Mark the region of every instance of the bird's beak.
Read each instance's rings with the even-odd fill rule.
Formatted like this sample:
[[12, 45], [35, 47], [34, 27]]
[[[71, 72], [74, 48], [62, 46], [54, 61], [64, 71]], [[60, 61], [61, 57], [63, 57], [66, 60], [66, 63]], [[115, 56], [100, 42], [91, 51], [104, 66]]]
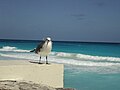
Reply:
[[48, 39], [47, 44], [48, 46], [49, 41]]

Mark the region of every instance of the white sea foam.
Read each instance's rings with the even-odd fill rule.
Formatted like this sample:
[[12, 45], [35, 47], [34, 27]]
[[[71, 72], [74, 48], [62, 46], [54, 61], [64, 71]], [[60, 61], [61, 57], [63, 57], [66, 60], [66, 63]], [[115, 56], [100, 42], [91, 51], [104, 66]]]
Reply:
[[[51, 52], [50, 56], [49, 57], [49, 61], [59, 63], [67, 64], [71, 65], [86, 66], [111, 66], [115, 65], [120, 66], [120, 58], [115, 57], [111, 57], [95, 56], [82, 54], [74, 53], [57, 52]], [[9, 53], [0, 53], [1, 56], [15, 58], [23, 59], [34, 60], [39, 60], [39, 55], [32, 53], [30, 53], [29, 50], [24, 50], [16, 48], [16, 47], [5, 46], [1, 48], [0, 51], [13, 51]], [[20, 52], [27, 52], [29, 53], [18, 53]], [[11, 53], [13, 52], [18, 52], [16, 53]]]
[[2, 46], [4, 47], [0, 48], [0, 51], [7, 51], [20, 52], [29, 52], [29, 50], [25, 50], [19, 49], [15, 47], [7, 46]]
[[[48, 58], [50, 62], [62, 63], [63, 64], [73, 65], [77, 66], [75, 65], [80, 66], [120, 66], [120, 63], [106, 62], [100, 62], [86, 61], [72, 59], [68, 59], [60, 58], [53, 56], [49, 56], [49, 58]], [[29, 55], [28, 53], [24, 54], [3, 54], [1, 53], [0, 55], [5, 57], [9, 57], [22, 59], [33, 60], [39, 60], [39, 55], [31, 53]], [[45, 61], [45, 57], [44, 60], [42, 57], [42, 61]]]
[[111, 57], [107, 56], [109, 57], [101, 56], [95, 56], [82, 54], [71, 53], [57, 52], [52, 52], [51, 56], [52, 55], [55, 55], [59, 57], [68, 58], [77, 59], [77, 60], [81, 59], [86, 60], [101, 61], [104, 61], [102, 60], [107, 61], [116, 61], [120, 62], [120, 58], [116, 57]]

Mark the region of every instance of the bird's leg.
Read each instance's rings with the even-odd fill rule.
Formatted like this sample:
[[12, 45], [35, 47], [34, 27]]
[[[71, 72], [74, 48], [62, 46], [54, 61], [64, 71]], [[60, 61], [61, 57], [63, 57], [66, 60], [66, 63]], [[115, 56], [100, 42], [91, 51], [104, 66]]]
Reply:
[[47, 55], [46, 57], [46, 64], [48, 64]]
[[41, 57], [40, 55], [39, 62], [38, 64], [41, 64]]

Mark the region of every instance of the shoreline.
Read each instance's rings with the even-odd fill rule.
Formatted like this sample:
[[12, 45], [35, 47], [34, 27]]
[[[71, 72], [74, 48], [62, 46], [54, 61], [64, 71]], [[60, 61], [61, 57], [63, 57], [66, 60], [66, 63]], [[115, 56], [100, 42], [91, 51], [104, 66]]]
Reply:
[[38, 83], [46, 85], [56, 88], [63, 88], [64, 86], [64, 82], [63, 84], [64, 78], [64, 65], [62, 64], [53, 64], [53, 63], [46, 65], [48, 64], [44, 64], [30, 63], [29, 61], [25, 60], [0, 60], [0, 80], [15, 80], [19, 81], [23, 80], [27, 81], [31, 81], [38, 84], [40, 84]]

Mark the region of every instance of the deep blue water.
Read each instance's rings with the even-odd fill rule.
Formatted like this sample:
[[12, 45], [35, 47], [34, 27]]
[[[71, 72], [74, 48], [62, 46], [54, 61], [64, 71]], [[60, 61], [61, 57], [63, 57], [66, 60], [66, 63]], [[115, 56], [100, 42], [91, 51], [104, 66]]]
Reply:
[[[95, 43], [75, 42], [63, 42], [53, 41], [53, 47], [52, 52], [49, 56], [49, 61], [55, 63], [61, 63], [65, 65], [64, 86], [67, 87], [72, 87], [77, 89], [78, 90], [120, 90], [120, 84], [119, 86], [120, 80], [120, 44], [116, 43]], [[0, 40], [0, 60], [11, 60], [15, 59], [20, 60], [20, 59], [33, 60], [38, 60], [39, 58], [39, 56], [33, 53], [28, 52], [37, 46], [36, 45], [40, 43], [40, 41], [16, 40]], [[44, 62], [44, 57], [43, 60]]]

